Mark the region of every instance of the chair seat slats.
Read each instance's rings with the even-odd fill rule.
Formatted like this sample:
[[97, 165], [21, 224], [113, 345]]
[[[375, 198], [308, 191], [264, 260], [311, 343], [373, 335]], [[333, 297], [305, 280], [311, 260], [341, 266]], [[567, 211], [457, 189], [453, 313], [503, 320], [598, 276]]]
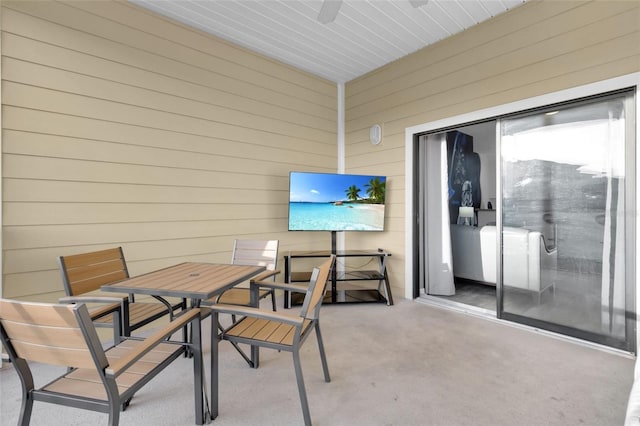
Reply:
[[157, 362], [147, 362], [139, 361], [127, 369], [127, 371], [133, 373], [138, 374], [145, 375], [152, 371], [158, 364]]
[[[154, 363], [159, 363], [163, 361], [167, 358], [167, 352], [161, 351], [152, 351], [143, 356], [139, 362]], [[174, 346], [175, 350], [179, 349], [180, 348]]]
[[274, 331], [278, 329], [282, 324], [277, 323], [272, 321], [265, 321], [260, 330], [254, 334], [253, 338], [264, 341], [269, 339], [273, 335]]
[[[293, 345], [293, 343], [296, 331], [294, 327], [291, 327], [291, 328], [287, 334], [282, 340], [282, 343], [285, 344], [289, 345]], [[309, 320], [305, 320], [303, 324], [301, 333], [300, 334], [301, 336], [306, 334], [310, 325], [313, 323]]]
[[[119, 387], [130, 387], [136, 384], [139, 380], [143, 378], [161, 363], [159, 362], [138, 361], [126, 370], [127, 371], [119, 376], [116, 381]], [[66, 378], [78, 380], [92, 381], [98, 383], [103, 386], [100, 378], [96, 370], [84, 369], [77, 369], [66, 375]], [[111, 361], [111, 358], [107, 358]]]
[[[177, 349], [176, 345], [167, 343], [161, 343], [153, 349], [153, 352], [159, 352], [172, 353]], [[132, 349], [144, 342], [140, 340], [129, 339], [122, 342], [118, 345], [118, 348], [123, 349]]]
[[[43, 388], [43, 390], [88, 397], [106, 401], [107, 397], [104, 385], [95, 369], [83, 368], [73, 371]], [[162, 362], [166, 360], [167, 355], [180, 350], [180, 346], [162, 343], [155, 348], [133, 365], [124, 373], [117, 378], [116, 381], [120, 393], [133, 386], [142, 379]], [[123, 342], [122, 348], [120, 345], [106, 352], [108, 360], [116, 358], [110, 355], [115, 352], [121, 356], [135, 347], [140, 341], [128, 341]]]
[[249, 337], [253, 338], [264, 326], [266, 322], [266, 321], [258, 319], [252, 318], [250, 318], [245, 321], [251, 321], [251, 323], [246, 329], [243, 333], [243, 337]]
[[102, 327], [107, 326], [111, 326], [112, 322], [113, 322], [111, 314], [100, 318], [94, 320], [94, 321], [96, 324], [96, 326], [100, 326]]
[[[250, 292], [246, 289], [236, 288], [225, 291], [217, 302], [219, 303], [237, 305], [250, 305]], [[259, 290], [259, 298], [261, 299], [266, 297], [270, 295], [270, 290]], [[208, 301], [215, 304], [216, 298], [213, 298]]]
[[[145, 374], [152, 370], [155, 366], [166, 359], [168, 355], [180, 350], [180, 346], [162, 343], [151, 351], [143, 356], [140, 360], [129, 368], [128, 371], [143, 374]], [[126, 355], [129, 351], [143, 342], [128, 340], [124, 342], [106, 352], [107, 359], [111, 362]]]
[[[236, 337], [243, 339], [251, 339], [280, 344], [287, 335], [294, 327], [290, 325], [276, 323], [267, 320], [254, 318], [243, 318], [240, 322], [225, 333], [225, 338], [230, 340]], [[279, 332], [276, 334], [272, 333], [279, 328]], [[266, 328], [269, 332], [266, 333], [262, 331]], [[246, 323], [244, 328], [242, 323]], [[271, 325], [271, 329], [269, 329], [269, 325]]]
[[281, 342], [288, 345], [293, 345], [293, 335], [295, 328], [291, 326], [286, 326], [281, 323], [277, 330], [275, 330], [271, 337], [272, 341]]
[[[130, 324], [138, 324], [144, 322], [150, 322], [166, 315], [168, 311], [165, 305], [158, 303], [143, 303], [137, 302], [129, 305]], [[94, 322], [99, 327], [111, 326], [113, 321], [112, 315], [108, 315], [95, 319]]]
[[[243, 339], [251, 339], [271, 343], [292, 346], [296, 330], [295, 326], [290, 325], [268, 320], [252, 318], [247, 317], [242, 319], [238, 323], [225, 332], [225, 339], [231, 340], [235, 337]], [[304, 321], [302, 335], [311, 323], [308, 319]]]
[[153, 303], [137, 302], [129, 305], [129, 310], [130, 320], [133, 324], [141, 321], [145, 318], [158, 315], [163, 315], [167, 313], [167, 307], [161, 303]]
[[[94, 383], [98, 385], [104, 390], [104, 386], [96, 370], [84, 369], [77, 369], [66, 375], [64, 379]], [[140, 373], [125, 372], [117, 378], [116, 382], [121, 392], [137, 383], [144, 375]], [[106, 398], [106, 393], [104, 393], [104, 398]]]
[[[136, 373], [128, 371], [119, 376], [116, 380], [119, 389], [129, 388], [133, 386], [138, 382], [146, 376], [142, 373]], [[120, 390], [120, 394], [124, 391]]]

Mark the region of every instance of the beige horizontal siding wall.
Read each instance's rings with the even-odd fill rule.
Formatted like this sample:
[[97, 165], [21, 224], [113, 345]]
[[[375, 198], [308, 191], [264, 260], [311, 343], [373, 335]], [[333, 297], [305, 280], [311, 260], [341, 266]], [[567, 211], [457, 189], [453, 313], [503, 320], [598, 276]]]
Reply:
[[[405, 128], [610, 78], [640, 71], [640, 1], [597, 1], [593, 2], [571, 1], [529, 1], [523, 5], [448, 39], [406, 57], [346, 84], [346, 170], [350, 173], [378, 173], [388, 176], [387, 199], [388, 203], [387, 232], [377, 235], [349, 235], [348, 244], [352, 247], [384, 247], [393, 253], [390, 263], [391, 283], [398, 290], [404, 289], [404, 207], [405, 192], [410, 183], [405, 182]], [[383, 124], [383, 142], [373, 147], [368, 141], [370, 125]]]
[[3, 265], [3, 296], [39, 300], [56, 300], [63, 289], [55, 257], [122, 245], [133, 275], [183, 260], [229, 262], [233, 238], [280, 238], [282, 253], [293, 248], [312, 248], [330, 243], [327, 234], [287, 233], [288, 172], [292, 170], [336, 171], [336, 85], [176, 23], [123, 1], [11, 2], [2, 2], [2, 7]]

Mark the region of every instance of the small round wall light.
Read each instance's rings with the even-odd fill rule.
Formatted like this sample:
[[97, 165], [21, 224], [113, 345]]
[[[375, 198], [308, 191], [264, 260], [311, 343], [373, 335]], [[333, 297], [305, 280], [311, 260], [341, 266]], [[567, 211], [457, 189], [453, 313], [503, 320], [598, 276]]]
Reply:
[[380, 125], [377, 124], [370, 127], [370, 141], [372, 145], [376, 145], [380, 144], [382, 137], [382, 130]]

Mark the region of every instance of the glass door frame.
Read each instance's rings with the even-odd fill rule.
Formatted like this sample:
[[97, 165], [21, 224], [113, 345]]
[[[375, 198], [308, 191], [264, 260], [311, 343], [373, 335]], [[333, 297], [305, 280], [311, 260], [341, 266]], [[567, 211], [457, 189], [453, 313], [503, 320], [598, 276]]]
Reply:
[[[637, 343], [636, 310], [638, 305], [636, 301], [637, 283], [636, 269], [637, 247], [637, 206], [638, 200], [636, 196], [638, 190], [636, 158], [640, 150], [636, 150], [638, 121], [637, 109], [637, 89], [627, 88], [544, 106], [503, 116], [497, 119], [496, 128], [496, 160], [497, 174], [496, 183], [497, 203], [496, 226], [498, 230], [496, 243], [497, 277], [496, 287], [497, 304], [496, 308], [497, 318], [518, 323], [618, 349], [635, 353]], [[503, 260], [503, 217], [502, 200], [504, 192], [503, 183], [502, 140], [501, 124], [503, 120], [537, 114], [569, 107], [584, 105], [593, 101], [616, 96], [629, 96], [624, 100], [626, 115], [634, 118], [633, 129], [629, 129], [630, 125], [626, 123], [625, 144], [625, 205], [631, 206], [625, 209], [625, 229], [630, 238], [625, 238], [625, 283], [636, 283], [631, 286], [625, 285], [625, 328], [626, 338], [623, 345], [617, 340], [588, 331], [504, 311]]]
[[[631, 88], [635, 91], [635, 125], [636, 143], [640, 130], [640, 108], [638, 108], [638, 88], [640, 88], [640, 72], [628, 74], [540, 95], [490, 107], [483, 109], [431, 121], [405, 128], [405, 182], [407, 183], [405, 193], [405, 258], [404, 271], [405, 277], [404, 296], [408, 299], [415, 299], [420, 293], [419, 270], [418, 265], [419, 259], [418, 255], [417, 214], [416, 208], [417, 200], [417, 192], [419, 185], [416, 170], [416, 146], [419, 136], [423, 134], [441, 131], [445, 129], [459, 127], [470, 123], [498, 119], [515, 113], [545, 106], [613, 91]], [[636, 179], [632, 185], [635, 190], [635, 216], [640, 212], [640, 185]], [[640, 263], [640, 250], [635, 249], [635, 258], [630, 261], [634, 267]], [[640, 307], [640, 289], [636, 280], [635, 305]], [[639, 341], [640, 329], [637, 325], [637, 319], [632, 317], [635, 327], [635, 342]], [[633, 245], [637, 248], [639, 244], [638, 236], [634, 237]], [[630, 353], [636, 353], [637, 349], [633, 347]], [[636, 164], [640, 165], [640, 161], [636, 156]], [[640, 149], [635, 154], [640, 157]]]

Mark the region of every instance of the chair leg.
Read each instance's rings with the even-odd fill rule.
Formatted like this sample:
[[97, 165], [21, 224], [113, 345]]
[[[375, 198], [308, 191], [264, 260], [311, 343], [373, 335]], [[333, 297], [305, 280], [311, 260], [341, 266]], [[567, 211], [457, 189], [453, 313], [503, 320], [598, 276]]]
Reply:
[[277, 311], [276, 303], [275, 292], [274, 290], [271, 290], [272, 309], [274, 312]]
[[22, 359], [12, 360], [15, 364], [15, 368], [19, 375], [22, 387], [22, 401], [18, 425], [25, 426], [29, 426], [33, 405], [33, 398], [31, 392], [34, 388], [34, 382], [27, 362]]
[[316, 321], [315, 328], [319, 349], [321, 359], [322, 363], [325, 380], [326, 382], [330, 382], [330, 376], [324, 348], [323, 342], [319, 325], [319, 322]]
[[196, 414], [195, 418], [197, 426], [209, 421], [209, 413], [204, 413], [208, 410], [208, 406], [205, 410], [204, 396], [206, 392], [204, 381], [204, 368], [202, 350], [202, 334], [201, 319], [199, 319], [192, 323], [193, 337], [191, 344], [193, 359], [194, 387], [194, 398]]
[[108, 414], [109, 415], [108, 424], [110, 426], [118, 426], [119, 422], [120, 410], [124, 411], [125, 407], [129, 405], [131, 398], [125, 401], [120, 401], [119, 394], [115, 380], [108, 380], [106, 384], [107, 392], [107, 397], [109, 401]]
[[259, 366], [259, 347], [254, 345], [252, 345], [250, 351], [251, 367], [257, 369]]
[[120, 405], [116, 404], [111, 404], [109, 408], [109, 414], [108, 425], [111, 426], [118, 426], [119, 422]]
[[122, 335], [126, 337], [131, 337], [130, 319], [129, 314], [129, 304], [128, 300], [123, 301], [122, 324]]
[[[112, 323], [113, 329], [113, 346], [117, 345], [121, 343], [124, 329], [123, 328], [122, 319], [122, 315], [121, 310], [111, 314], [113, 319]], [[120, 313], [120, 315], [117, 314]]]
[[[210, 396], [211, 400], [211, 405], [209, 415], [211, 422], [217, 417], [218, 413], [219, 370], [219, 346], [220, 336], [217, 331], [219, 326], [219, 315], [217, 311], [212, 311], [211, 334], [210, 338], [211, 342], [210, 364], [211, 384], [211, 392]], [[205, 398], [206, 396], [206, 390], [205, 393]]]
[[[188, 325], [185, 325], [182, 330], [183, 342], [188, 342], [188, 337], [189, 339], [188, 332]], [[183, 298], [181, 301], [180, 306], [181, 311], [183, 312], [187, 310], [187, 300]], [[188, 355], [189, 351], [185, 349], [185, 357]]]
[[311, 426], [311, 421], [304, 381], [301, 366], [299, 352], [298, 347], [292, 353], [293, 355], [294, 367], [298, 386], [301, 404], [302, 407], [305, 426]]
[[18, 421], [18, 425], [24, 426], [28, 426], [30, 424], [30, 420], [32, 411], [33, 404], [33, 400], [30, 395], [23, 397], [19, 420]]

